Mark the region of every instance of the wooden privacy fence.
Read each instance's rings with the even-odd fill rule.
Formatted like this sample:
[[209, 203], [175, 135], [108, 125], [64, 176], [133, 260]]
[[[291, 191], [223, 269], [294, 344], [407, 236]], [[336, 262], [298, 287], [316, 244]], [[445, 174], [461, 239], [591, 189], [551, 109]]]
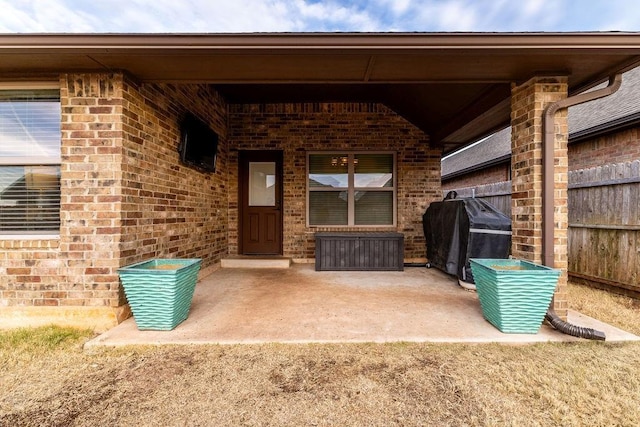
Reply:
[[458, 193], [457, 197], [462, 198], [473, 197], [480, 198], [490, 203], [499, 210], [508, 216], [511, 216], [511, 193], [512, 189], [511, 185], [511, 181], [501, 182], [453, 190]]
[[636, 295], [640, 295], [639, 273], [640, 269], [640, 160], [569, 172], [569, 274], [576, 278], [616, 287]]
[[[609, 288], [613, 287], [616, 291], [638, 297], [640, 292], [640, 160], [569, 172], [568, 208], [569, 212], [569, 231], [568, 235], [569, 247], [569, 275], [574, 279]], [[507, 215], [511, 216], [511, 181], [458, 189], [458, 197], [477, 197], [488, 201]]]

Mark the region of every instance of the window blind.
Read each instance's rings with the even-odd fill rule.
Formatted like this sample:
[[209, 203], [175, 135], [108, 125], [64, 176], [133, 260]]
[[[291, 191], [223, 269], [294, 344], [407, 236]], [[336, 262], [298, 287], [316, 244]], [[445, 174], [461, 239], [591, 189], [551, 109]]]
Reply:
[[23, 91], [9, 90], [0, 90], [0, 164], [44, 164], [51, 164], [60, 163], [60, 115], [61, 117], [59, 94], [58, 90], [27, 90]]
[[60, 147], [60, 103], [58, 90], [0, 90], [0, 234], [53, 234], [59, 232], [60, 222], [60, 164], [61, 160]]
[[60, 222], [60, 166], [0, 166], [0, 233], [23, 232], [34, 232], [38, 233], [59, 230]]
[[390, 226], [395, 224], [395, 192], [394, 171], [395, 157], [393, 153], [340, 153], [308, 153], [308, 185], [307, 190], [308, 226]]

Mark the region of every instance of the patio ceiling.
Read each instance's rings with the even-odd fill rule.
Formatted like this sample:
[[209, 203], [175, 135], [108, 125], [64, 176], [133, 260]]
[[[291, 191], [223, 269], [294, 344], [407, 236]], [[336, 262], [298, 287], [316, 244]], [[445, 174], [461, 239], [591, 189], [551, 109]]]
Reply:
[[0, 75], [4, 79], [47, 77], [63, 72], [104, 71], [124, 70], [142, 82], [201, 83], [214, 84], [230, 103], [358, 101], [384, 103], [429, 134], [433, 143], [441, 145], [445, 154], [508, 124], [510, 113], [510, 89], [512, 83], [521, 83], [536, 75], [568, 75], [571, 94], [580, 91], [601, 81], [613, 72], [627, 70], [640, 62], [640, 33], [327, 33], [287, 34], [85, 34], [0, 35]]

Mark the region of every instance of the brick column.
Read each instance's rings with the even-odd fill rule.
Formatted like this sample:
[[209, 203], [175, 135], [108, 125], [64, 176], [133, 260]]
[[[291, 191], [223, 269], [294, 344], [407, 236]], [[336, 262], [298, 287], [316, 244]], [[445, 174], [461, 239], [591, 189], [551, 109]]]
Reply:
[[[542, 165], [543, 119], [544, 110], [547, 105], [567, 97], [567, 77], [535, 77], [521, 85], [512, 87], [511, 108], [512, 143], [512, 255], [517, 258], [528, 260], [541, 264], [543, 260], [542, 245], [542, 227], [543, 219], [542, 203], [543, 169]], [[568, 259], [568, 209], [567, 198], [568, 168], [567, 145], [568, 136], [567, 113], [565, 109], [557, 113], [555, 117], [556, 128], [554, 146], [555, 160], [554, 185], [554, 218], [550, 219], [554, 224], [554, 267], [563, 270], [554, 297], [554, 308], [557, 314], [566, 320], [567, 312], [567, 292], [566, 288]]]
[[60, 258], [66, 260], [66, 269], [69, 291], [65, 304], [98, 307], [109, 307], [113, 310], [125, 303], [119, 284], [117, 269], [120, 265], [121, 218], [120, 173], [122, 158], [122, 74], [69, 74], [61, 77], [62, 131], [61, 201]]

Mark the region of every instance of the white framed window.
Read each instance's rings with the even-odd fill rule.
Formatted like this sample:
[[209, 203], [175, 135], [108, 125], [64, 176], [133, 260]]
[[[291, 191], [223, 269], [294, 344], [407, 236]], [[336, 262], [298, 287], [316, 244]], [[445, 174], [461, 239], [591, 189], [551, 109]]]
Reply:
[[30, 88], [0, 85], [0, 236], [12, 236], [18, 238], [32, 236], [50, 236], [59, 234], [60, 214], [61, 112], [59, 87], [49, 84], [28, 87]]
[[387, 227], [396, 225], [396, 156], [394, 152], [309, 152], [307, 158], [307, 226], [358, 227]]

